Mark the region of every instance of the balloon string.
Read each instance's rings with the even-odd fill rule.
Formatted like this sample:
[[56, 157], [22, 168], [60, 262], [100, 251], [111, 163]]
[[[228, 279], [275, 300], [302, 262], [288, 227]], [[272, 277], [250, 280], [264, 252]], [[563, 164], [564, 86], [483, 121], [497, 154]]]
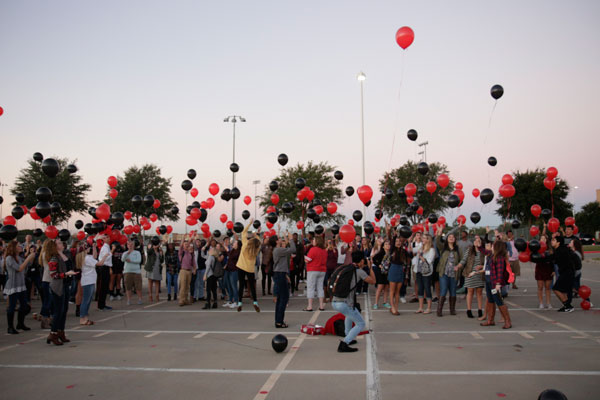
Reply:
[[484, 140], [484, 144], [486, 144], [488, 135], [489, 135], [489, 131], [491, 127], [492, 118], [496, 107], [497, 105], [497, 100], [495, 100], [492, 110], [490, 114], [488, 125], [488, 132], [487, 132]]
[[553, 196], [553, 192], [554, 191], [550, 190], [551, 203], [552, 209], [552, 217], [554, 217], [554, 211]]
[[400, 83], [398, 91], [398, 101], [400, 101], [402, 84], [403, 84], [403, 80], [405, 67], [405, 52], [403, 51], [402, 53], [401, 68]]

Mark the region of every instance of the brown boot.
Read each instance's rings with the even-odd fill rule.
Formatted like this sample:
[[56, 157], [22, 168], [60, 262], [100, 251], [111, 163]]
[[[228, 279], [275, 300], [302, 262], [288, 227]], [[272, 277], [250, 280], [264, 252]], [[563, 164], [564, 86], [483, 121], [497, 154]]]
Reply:
[[508, 311], [508, 307], [505, 305], [501, 306], [499, 306], [500, 313], [501, 313], [503, 317], [505, 322], [503, 327], [501, 328], [505, 329], [509, 329], [513, 327], [512, 326], [510, 316]]
[[47, 344], [53, 343], [53, 344], [58, 346], [63, 344], [59, 339], [57, 333], [51, 332], [47, 338], [46, 343], [47, 341]]
[[59, 338], [63, 343], [67, 343], [71, 341], [65, 337], [65, 332], [61, 330], [60, 332], [59, 330], [57, 334]]
[[440, 297], [438, 301], [437, 314], [438, 317], [442, 317], [443, 313], [443, 307], [446, 299], [445, 295], [444, 297]]
[[495, 324], [494, 318], [495, 316], [495, 303], [488, 303], [490, 302], [486, 303], [486, 307], [487, 321], [485, 322], [480, 323], [480, 326], [494, 326]]
[[39, 317], [41, 318], [41, 329], [50, 329], [50, 318], [43, 317]]
[[456, 311], [455, 307], [456, 305], [456, 301], [457, 297], [455, 296], [450, 296], [449, 299], [450, 314], [452, 315], [456, 315]]

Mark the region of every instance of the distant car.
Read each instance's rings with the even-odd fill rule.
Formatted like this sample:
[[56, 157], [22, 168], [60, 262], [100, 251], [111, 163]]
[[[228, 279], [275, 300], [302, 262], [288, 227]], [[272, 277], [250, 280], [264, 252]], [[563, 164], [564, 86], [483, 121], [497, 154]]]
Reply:
[[580, 235], [580, 238], [582, 245], [595, 245], [595, 241], [594, 237], [590, 234], [587, 234], [585, 233]]

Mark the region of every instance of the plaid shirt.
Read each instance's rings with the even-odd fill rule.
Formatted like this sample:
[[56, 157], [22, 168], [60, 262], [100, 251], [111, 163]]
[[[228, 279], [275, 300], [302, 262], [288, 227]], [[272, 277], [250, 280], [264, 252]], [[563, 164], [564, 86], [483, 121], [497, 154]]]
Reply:
[[493, 288], [498, 284], [502, 286], [507, 285], [504, 275], [505, 273], [507, 260], [504, 258], [499, 258], [497, 259], [491, 258], [490, 278]]

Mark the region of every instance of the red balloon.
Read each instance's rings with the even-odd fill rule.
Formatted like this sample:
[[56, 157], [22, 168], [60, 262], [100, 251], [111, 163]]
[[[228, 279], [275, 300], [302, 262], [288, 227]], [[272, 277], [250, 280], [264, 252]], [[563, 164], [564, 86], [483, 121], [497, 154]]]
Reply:
[[206, 232], [210, 232], [210, 228], [209, 224], [205, 223], [204, 222], [201, 226], [201, 230], [206, 233]]
[[191, 215], [188, 215], [186, 218], [186, 223], [191, 226], [196, 225], [198, 222], [198, 220]]
[[58, 233], [58, 229], [54, 226], [52, 225], [48, 225], [45, 230], [45, 234], [48, 238], [53, 239], [54, 239], [57, 237]]
[[27, 215], [28, 213], [28, 208], [24, 205], [22, 205], [21, 208], [23, 209], [24, 213], [24, 215]]
[[339, 235], [341, 240], [346, 243], [351, 243], [354, 239], [356, 235], [356, 232], [353, 226], [346, 224], [341, 227], [339, 231]]
[[367, 185], [362, 185], [364, 186], [360, 186], [357, 190], [357, 193], [359, 198], [363, 203], [364, 204], [368, 203], [371, 199], [373, 195], [373, 191], [371, 187]]
[[268, 221], [266, 223], [267, 228], [270, 229], [274, 226], [274, 224]]
[[97, 207], [96, 211], [96, 215], [98, 219], [103, 220], [105, 221], [109, 219], [111, 213], [110, 208], [106, 203], [102, 203], [101, 205]]
[[168, 225], [167, 228], [167, 234], [171, 234], [173, 231], [173, 227], [170, 225]]
[[80, 240], [80, 241], [84, 239], [86, 235], [85, 232], [81, 231], [80, 230], [77, 234], [77, 239]]
[[45, 217], [42, 220], [43, 222], [47, 224], [50, 223], [51, 219], [51, 216], [49, 215]]
[[444, 216], [440, 216], [438, 219], [438, 224], [441, 225], [445, 225], [446, 223], [447, 222], [445, 217]]
[[539, 254], [542, 254], [547, 250], [547, 246], [546, 242], [542, 241], [540, 241], [540, 249], [538, 251]]
[[251, 202], [251, 197], [249, 196], [245, 196], [243, 200], [246, 205], [249, 205]]
[[575, 219], [572, 217], [567, 217], [565, 220], [565, 226], [570, 226], [575, 225]]
[[579, 297], [586, 300], [590, 298], [591, 292], [591, 288], [590, 288], [586, 285], [581, 285], [578, 291]]
[[143, 225], [148, 223], [149, 221], [147, 217], [143, 216], [140, 219], [140, 224]]
[[449, 178], [446, 174], [442, 174], [438, 176], [437, 181], [437, 182], [440, 187], [445, 188], [449, 185]]
[[271, 206], [267, 207], [267, 213], [276, 213], [276, 208], [274, 206]]
[[575, 235], [579, 233], [579, 230], [577, 226], [575, 225], [573, 225], [573, 232]]
[[463, 191], [460, 189], [455, 189], [453, 192], [453, 194], [457, 195], [459, 197], [460, 201], [459, 206], [461, 206], [464, 200], [465, 195]]
[[558, 174], [558, 170], [554, 167], [549, 167], [546, 172], [546, 174], [547, 178], [552, 179], [556, 178], [557, 174]]
[[11, 215], [9, 215], [4, 218], [3, 223], [5, 225], [16, 225], [16, 219]]
[[141, 228], [140, 225], [134, 225], [133, 228], [134, 233], [138, 234], [139, 233], [141, 232]]
[[455, 185], [455, 189], [462, 190], [463, 188], [463, 184], [461, 182], [457, 182]]
[[280, 199], [278, 194], [274, 193], [273, 193], [270, 198], [272, 204], [276, 205], [278, 204]]
[[330, 202], [327, 206], [327, 210], [330, 214], [334, 214], [337, 210], [337, 204], [334, 202]]
[[276, 231], [273, 229], [271, 229], [268, 231], [269, 235], [270, 236], [274, 236], [276, 235]]
[[4, 108], [0, 107], [0, 116], [3, 115], [4, 110], [2, 109]]
[[149, 217], [152, 222], [156, 222], [158, 218], [157, 214], [153, 213], [149, 216]]
[[[391, 217], [390, 223], [392, 227], [395, 227], [398, 223], [398, 218], [397, 220], [394, 216], [392, 219]], [[352, 222], [352, 220], [349, 221]]]
[[33, 220], [38, 220], [41, 218], [36, 214], [35, 206], [30, 209], [30, 215]]
[[234, 223], [232, 221], [228, 221], [226, 224], [226, 228], [230, 230], [233, 229]]
[[151, 229], [151, 224], [147, 223], [142, 226], [145, 231], [146, 229], [146, 231], [150, 229]]
[[323, 213], [324, 209], [321, 205], [316, 205], [318, 206], [314, 206], [313, 208], [317, 214], [317, 215], [321, 215], [319, 214]]
[[348, 224], [353, 226], [354, 225], [354, 221], [355, 220], [351, 219], [349, 221], [348, 219]]
[[459, 223], [464, 225], [466, 222], [466, 217], [463, 215], [459, 215], [456, 219], [457, 223], [458, 221]]
[[134, 227], [130, 225], [123, 227], [124, 234], [131, 235], [133, 233], [134, 229]]
[[117, 178], [113, 176], [110, 176], [107, 180], [108, 185], [112, 188], [114, 188], [117, 184]]
[[302, 221], [298, 221], [296, 225], [297, 227], [297, 229], [302, 230], [304, 227], [304, 222]]
[[113, 200], [117, 197], [118, 193], [118, 191], [114, 188], [109, 191], [109, 195]]
[[548, 230], [553, 233], [557, 232], [560, 226], [560, 223], [558, 219], [553, 217], [553, 218], [550, 219], [547, 224]]
[[513, 185], [511, 184], [504, 184], [504, 185], [500, 187], [499, 192], [502, 197], [506, 198], [510, 198], [514, 196], [516, 191]]
[[158, 209], [159, 208], [161, 204], [160, 200], [156, 199], [155, 199], [153, 204], [153, 208], [156, 209]]
[[209, 231], [205, 231], [207, 232], [203, 232], [203, 237], [206, 239], [210, 238], [211, 234], [211, 232]]
[[117, 230], [112, 230], [109, 235], [111, 243], [119, 240], [119, 239], [121, 235], [119, 231]]
[[413, 183], [409, 183], [405, 185], [405, 194], [408, 196], [413, 196], [416, 194], [417, 190], [417, 188], [415, 184]]
[[396, 42], [402, 49], [406, 49], [407, 48], [413, 43], [414, 39], [414, 32], [410, 27], [406, 26], [399, 28], [396, 34], [395, 39], [396, 37]]
[[509, 174], [504, 174], [502, 178], [502, 182], [504, 185], [508, 185], [512, 184], [514, 180], [512, 176]]
[[414, 197], [412, 195], [408, 195], [406, 199], [408, 204], [412, 204], [414, 201]]
[[118, 241], [121, 245], [125, 245], [127, 243], [128, 239], [125, 235], [119, 235]]
[[536, 204], [535, 204], [533, 205], [532, 205], [530, 210], [532, 215], [537, 218], [541, 215], [542, 207]]
[[213, 196], [217, 195], [220, 189], [219, 188], [218, 184], [214, 183], [213, 183], [209, 185], [209, 193]]
[[530, 258], [530, 257], [529, 253], [525, 252], [520, 252], [518, 257], [520, 262], [529, 262]]
[[211, 197], [208, 197], [206, 201], [207, 207], [208, 209], [212, 209], [213, 208], [215, 204], [215, 200]]
[[223, 224], [224, 223], [226, 222], [228, 218], [226, 214], [221, 214], [220, 216], [220, 220]]
[[191, 196], [194, 198], [196, 198], [198, 194], [199, 193], [197, 188], [192, 188], [190, 191]]
[[306, 196], [306, 198], [309, 202], [313, 200], [315, 196], [315, 193], [311, 190], [309, 190]]
[[426, 190], [431, 194], [433, 194], [437, 188], [437, 184], [435, 182], [431, 181], [426, 184]]
[[207, 209], [208, 207], [208, 203], [207, 205], [206, 201], [202, 201], [201, 203], [200, 201], [200, 208]]
[[306, 197], [306, 195], [304, 191], [303, 190], [299, 190], [297, 193], [297, 196], [298, 200], [302, 202]]
[[556, 181], [552, 178], [547, 178], [549, 177], [545, 178], [543, 182], [545, 187], [549, 190], [551, 191], [555, 188], [556, 184]]
[[530, 229], [529, 234], [530, 232], [530, 236], [535, 237], [539, 234], [539, 229], [536, 225], [530, 227]]
[[422, 205], [421, 207], [420, 205], [416, 212], [419, 215], [423, 215], [423, 211], [424, 212]]
[[475, 188], [474, 190], [473, 188], [472, 194], [475, 198], [479, 197], [480, 193], [479, 189]]
[[377, 234], [379, 234], [381, 229], [380, 228], [379, 226], [375, 226], [374, 228], [374, 232]]
[[201, 213], [200, 209], [196, 208], [194, 208], [190, 211], [190, 215], [193, 219], [197, 220], [201, 217]]
[[580, 304], [581, 308], [584, 310], [589, 310], [591, 307], [591, 305], [589, 301], [587, 300], [583, 300]]
[[160, 228], [158, 227], [157, 226], [155, 230], [158, 235], [162, 234], [160, 232]]

